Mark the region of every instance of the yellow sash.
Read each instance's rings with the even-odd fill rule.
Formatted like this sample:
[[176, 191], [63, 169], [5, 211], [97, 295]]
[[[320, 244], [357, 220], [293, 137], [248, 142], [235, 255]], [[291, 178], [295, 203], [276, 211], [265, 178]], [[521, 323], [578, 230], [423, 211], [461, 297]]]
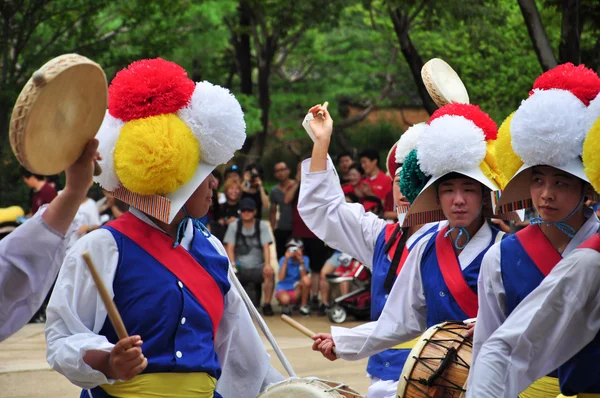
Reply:
[[420, 337], [419, 337], [415, 339], [395, 346], [390, 349], [412, 349], [417, 342], [422, 338]]
[[117, 398], [137, 398], [141, 397], [172, 398], [213, 398], [216, 384], [216, 379], [210, 376], [206, 373], [152, 373], [139, 375], [128, 381], [116, 382], [113, 385], [107, 384], [99, 386], [110, 395]]
[[545, 376], [537, 380], [519, 395], [519, 398], [556, 398], [560, 396], [560, 391], [559, 382], [557, 378]]

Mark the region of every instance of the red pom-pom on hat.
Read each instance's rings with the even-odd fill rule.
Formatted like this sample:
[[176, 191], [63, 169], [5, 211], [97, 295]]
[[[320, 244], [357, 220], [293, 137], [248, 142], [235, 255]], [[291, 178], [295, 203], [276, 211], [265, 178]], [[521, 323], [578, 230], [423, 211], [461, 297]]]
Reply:
[[467, 104], [451, 103], [440, 108], [435, 111], [429, 120], [429, 125], [434, 120], [446, 115], [453, 116], [461, 116], [468, 120], [472, 121], [473, 123], [483, 131], [486, 141], [495, 140], [497, 137], [498, 132], [497, 125], [490, 117], [487, 113], [483, 112], [477, 105]]
[[566, 90], [570, 92], [578, 98], [587, 106], [600, 92], [600, 77], [592, 70], [582, 65], [575, 66], [571, 63], [564, 63], [544, 73], [536, 79], [532, 90], [529, 94], [530, 96], [534, 94], [535, 90], [544, 90], [557, 89]]
[[126, 122], [137, 119], [164, 114], [173, 113], [188, 105], [195, 88], [195, 83], [189, 79], [185, 70], [177, 64], [160, 58], [135, 61], [126, 68], [117, 73], [108, 89], [108, 110], [112, 116]]

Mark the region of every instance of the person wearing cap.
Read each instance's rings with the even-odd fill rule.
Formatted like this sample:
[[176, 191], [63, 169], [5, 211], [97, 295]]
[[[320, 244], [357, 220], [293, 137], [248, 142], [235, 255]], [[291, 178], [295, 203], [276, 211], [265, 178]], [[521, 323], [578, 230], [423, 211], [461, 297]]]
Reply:
[[[415, 147], [418, 135], [423, 131], [424, 125], [418, 124], [408, 129], [392, 149], [394, 159], [392, 172], [395, 176], [393, 187], [393, 194], [398, 214], [397, 223], [391, 224], [369, 212], [360, 204], [346, 203], [344, 193], [330, 161], [326, 161], [332, 122], [327, 114], [326, 126], [317, 125], [314, 127], [319, 133], [313, 149], [313, 158], [302, 163], [302, 184], [298, 209], [302, 217], [313, 232], [330, 246], [348, 254], [362, 263], [372, 271], [371, 292], [371, 318], [374, 322], [379, 318], [391, 289], [409, 251], [420, 240], [437, 230], [438, 224], [434, 223], [422, 227], [416, 226], [401, 228], [408, 203], [400, 191], [399, 178], [405, 156]], [[368, 397], [385, 397], [394, 395], [399, 376], [412, 345], [408, 343], [380, 353], [373, 353], [367, 365], [367, 371], [372, 383], [368, 391]], [[356, 352], [361, 348], [360, 339], [366, 333], [358, 328], [338, 338], [337, 342]], [[319, 107], [312, 107], [311, 112], [317, 114]]]
[[[585, 174], [580, 156], [586, 130], [583, 124], [589, 103], [600, 91], [600, 78], [592, 71], [582, 66], [564, 64], [542, 74], [535, 82], [532, 93], [508, 119], [502, 126], [499, 142], [504, 158], [501, 162], [512, 162], [512, 166], [505, 169], [517, 170], [502, 192], [497, 207], [497, 213], [528, 208], [532, 205], [540, 216], [530, 220], [530, 225], [491, 248], [483, 259], [478, 287], [479, 293], [479, 312], [474, 336], [473, 363], [477, 364], [480, 347], [500, 326], [525, 297], [537, 287], [554, 266], [596, 232], [600, 223], [593, 211], [582, 204], [593, 191]], [[559, 388], [557, 373], [553, 372], [537, 381], [520, 396], [525, 397], [555, 397], [562, 391], [567, 395], [572, 395], [568, 380]]]
[[[515, 241], [522, 244], [526, 252], [518, 257], [520, 271], [535, 270], [539, 273], [521, 274], [522, 282], [518, 285], [510, 279], [511, 274], [503, 273], [504, 301], [507, 308], [511, 303], [511, 293], [515, 285], [521, 289], [520, 300], [514, 306], [508, 318], [497, 307], [496, 290], [488, 289], [490, 305], [485, 314], [481, 307], [475, 332], [477, 343], [477, 355], [468, 389], [470, 396], [514, 397], [538, 378], [552, 372], [554, 386], [559, 385], [563, 395], [600, 396], [600, 373], [596, 364], [600, 356], [600, 341], [597, 337], [599, 321], [597, 306], [597, 281], [600, 268], [598, 222], [590, 209], [579, 209], [582, 192], [590, 183], [596, 192], [600, 192], [600, 158], [598, 148], [600, 141], [600, 96], [588, 103], [580, 97], [571, 98], [567, 93], [562, 93], [562, 101], [544, 101], [545, 106], [554, 106], [545, 117], [557, 116], [554, 121], [557, 131], [563, 132], [567, 126], [559, 123], [572, 123], [578, 119], [583, 136], [571, 134], [565, 141], [555, 143], [566, 150], [573, 144], [571, 163], [564, 166], [548, 155], [546, 164], [554, 164], [553, 171], [567, 176], [571, 185], [577, 183], [579, 187], [564, 187], [572, 193], [563, 192], [562, 184], [553, 192], [551, 205], [560, 212], [573, 215], [565, 220], [563, 215], [541, 210], [542, 224], [536, 223], [517, 234]], [[518, 234], [525, 233], [528, 228], [539, 228], [547, 239], [556, 242], [556, 235], [547, 234], [547, 230], [558, 229], [567, 243], [558, 257], [560, 247], [539, 240], [531, 242], [543, 250], [544, 257], [530, 255], [529, 242], [520, 242]], [[526, 164], [520, 169], [533, 162], [519, 144], [519, 110], [514, 116], [511, 131], [514, 150]], [[581, 67], [563, 65], [558, 67], [562, 78], [573, 76], [578, 84], [591, 72]], [[494, 271], [497, 260], [488, 262], [487, 255], [484, 261], [488, 279], [494, 282]], [[539, 90], [521, 105], [528, 106], [546, 92]], [[592, 75], [584, 87], [600, 89], [600, 83]], [[536, 206], [535, 190], [539, 176], [534, 176], [530, 194]], [[565, 198], [574, 195], [569, 204], [577, 210], [571, 212]], [[505, 253], [501, 243], [500, 260]], [[554, 219], [562, 219], [564, 224], [556, 223]], [[486, 328], [479, 329], [482, 319]], [[572, 238], [566, 234], [576, 232]], [[499, 266], [506, 267], [502, 261]]]
[[[268, 355], [237, 290], [231, 288], [229, 260], [223, 247], [198, 220], [208, 212], [215, 180], [211, 173], [217, 165], [226, 163], [245, 141], [245, 124], [240, 104], [227, 90], [206, 82], [194, 83], [180, 65], [159, 58], [134, 62], [117, 74], [109, 86], [108, 111], [98, 134], [103, 173], [96, 179], [103, 188], [131, 206], [128, 213], [81, 238], [66, 256], [47, 310], [48, 318], [46, 329], [47, 359], [51, 367], [82, 388], [82, 397], [138, 397], [151, 395], [165, 397], [213, 397], [256, 396], [269, 382], [282, 380], [282, 376], [270, 368]], [[84, 251], [89, 253], [122, 318], [130, 337], [119, 339], [109, 319], [94, 282], [81, 256]]]
[[[0, 342], [17, 331], [28, 322], [43, 303], [55, 280], [65, 255], [70, 236], [76, 232], [75, 226], [71, 227], [81, 201], [85, 196], [93, 182], [93, 161], [97, 156], [98, 140], [91, 140], [86, 146], [80, 158], [66, 170], [66, 186], [61, 195], [54, 198], [50, 204], [42, 208], [30, 219], [10, 232], [0, 243]], [[24, 214], [21, 208], [20, 215]]]
[[271, 254], [270, 247], [272, 239], [267, 223], [257, 218], [257, 206], [253, 198], [245, 197], [240, 201], [239, 208], [240, 217], [237, 221], [229, 224], [223, 241], [231, 263], [236, 265], [238, 279], [250, 297], [255, 307], [259, 307], [261, 300], [261, 291], [264, 291], [263, 315], [270, 316], [274, 314], [271, 305], [271, 301], [274, 290], [274, 281], [275, 273], [271, 264]]
[[[496, 124], [475, 105], [451, 104], [437, 110], [416, 138], [416, 150], [410, 150], [404, 160], [401, 179], [426, 181], [424, 187], [420, 184], [403, 189], [403, 193], [414, 198], [403, 225], [421, 224], [447, 219], [410, 249], [377, 321], [350, 329], [333, 327], [331, 334], [316, 334], [313, 349], [321, 351], [328, 359], [356, 360], [377, 354], [398, 344], [406, 343], [416, 338], [429, 327], [446, 320], [474, 318], [477, 313], [476, 284], [482, 257], [492, 245], [504, 235], [484, 221], [493, 212], [487, 200], [490, 190], [496, 190], [505, 183], [494, 159], [493, 148], [497, 134]], [[321, 220], [330, 218], [332, 200], [327, 195], [336, 188], [326, 178], [331, 167], [325, 159], [332, 125], [331, 119], [325, 110], [325, 118], [315, 118], [310, 124], [316, 137], [311, 163], [305, 165], [305, 180], [313, 179], [303, 192], [303, 217], [310, 214]], [[365, 236], [372, 236], [374, 228], [368, 224], [356, 225], [350, 218], [338, 215], [337, 222], [342, 230], [361, 232], [341, 234], [348, 236], [350, 253], [361, 255], [356, 249], [366, 247]], [[394, 374], [395, 382], [376, 396], [394, 397], [402, 365]], [[322, 107], [316, 106], [310, 112], [323, 111]], [[373, 285], [382, 286], [381, 282], [375, 283], [375, 267]], [[324, 181], [318, 190], [318, 181]]]
[[279, 260], [279, 272], [276, 293], [276, 297], [282, 307], [282, 314], [290, 316], [292, 312], [288, 305], [296, 303], [300, 298], [300, 313], [303, 315], [310, 315], [310, 309], [308, 305], [311, 283], [309, 263], [309, 258], [303, 254], [304, 245], [301, 239], [297, 238], [292, 238], [287, 242], [285, 253]]

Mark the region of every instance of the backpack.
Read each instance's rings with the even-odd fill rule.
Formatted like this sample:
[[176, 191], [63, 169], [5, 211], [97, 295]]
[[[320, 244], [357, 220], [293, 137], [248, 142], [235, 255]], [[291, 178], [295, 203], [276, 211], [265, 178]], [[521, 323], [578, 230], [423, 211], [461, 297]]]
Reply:
[[[240, 252], [242, 254], [248, 254], [252, 248], [248, 243], [246, 236], [242, 234], [243, 224], [241, 219], [238, 219], [236, 229], [235, 250]], [[259, 248], [262, 248], [262, 244], [260, 230], [260, 219], [255, 219], [254, 232], [253, 237], [257, 239], [259, 244]]]

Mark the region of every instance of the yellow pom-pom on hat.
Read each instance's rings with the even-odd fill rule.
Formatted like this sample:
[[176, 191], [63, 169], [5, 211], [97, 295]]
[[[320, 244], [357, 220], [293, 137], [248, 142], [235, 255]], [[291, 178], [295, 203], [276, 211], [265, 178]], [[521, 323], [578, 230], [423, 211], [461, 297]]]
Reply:
[[495, 147], [496, 159], [499, 168], [506, 178], [510, 180], [522, 166], [523, 162], [519, 156], [514, 152], [511, 141], [512, 138], [510, 130], [511, 122], [515, 112], [513, 112], [504, 120], [499, 129]]
[[583, 146], [582, 161], [583, 159], [584, 169], [585, 173], [596, 192], [600, 192], [600, 118], [598, 118], [589, 130], [585, 139]]
[[198, 166], [200, 159], [200, 146], [198, 140], [187, 125], [178, 117], [174, 114], [165, 114], [141, 119], [132, 120], [124, 124], [122, 128], [114, 150], [114, 162], [116, 174], [124, 187], [133, 192], [143, 195], [164, 195], [174, 192], [192, 178]]

